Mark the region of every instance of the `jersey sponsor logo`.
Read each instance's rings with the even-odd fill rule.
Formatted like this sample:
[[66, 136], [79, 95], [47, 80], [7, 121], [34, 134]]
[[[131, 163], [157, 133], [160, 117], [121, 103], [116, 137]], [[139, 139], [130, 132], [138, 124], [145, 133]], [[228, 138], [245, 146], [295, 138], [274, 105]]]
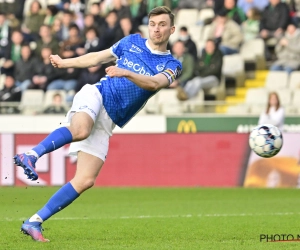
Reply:
[[145, 69], [144, 68], [144, 67], [137, 63], [135, 63], [131, 61], [130, 61], [126, 58], [124, 58], [123, 65], [128, 66], [126, 67], [131, 68], [136, 72], [140, 74], [148, 76], [152, 76], [148, 71], [147, 73]]
[[158, 64], [156, 67], [157, 71], [162, 71], [164, 69], [165, 65], [163, 64]]
[[144, 51], [135, 45], [133, 43], [131, 47], [129, 50], [130, 52], [137, 53], [141, 53]]

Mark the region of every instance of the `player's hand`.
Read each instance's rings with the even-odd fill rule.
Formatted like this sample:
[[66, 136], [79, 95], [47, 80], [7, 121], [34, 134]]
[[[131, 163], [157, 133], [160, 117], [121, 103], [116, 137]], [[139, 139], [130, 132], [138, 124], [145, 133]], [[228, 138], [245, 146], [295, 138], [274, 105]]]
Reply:
[[109, 66], [111, 67], [107, 67], [105, 70], [108, 76], [109, 75], [111, 77], [125, 77], [127, 72], [127, 70], [119, 68], [115, 66]]
[[63, 68], [63, 59], [61, 59], [61, 57], [57, 55], [50, 55], [50, 58], [49, 56], [51, 64], [56, 68]]

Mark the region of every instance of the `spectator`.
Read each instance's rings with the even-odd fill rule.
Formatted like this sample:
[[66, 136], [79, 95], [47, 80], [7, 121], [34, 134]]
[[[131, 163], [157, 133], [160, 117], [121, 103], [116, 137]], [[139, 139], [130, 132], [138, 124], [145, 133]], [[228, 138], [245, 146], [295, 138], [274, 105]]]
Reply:
[[93, 27], [97, 29], [97, 34], [100, 28], [100, 26], [96, 23], [93, 15], [91, 14], [87, 14], [84, 18], [84, 29], [82, 30], [82, 34], [85, 35], [88, 29], [92, 28]]
[[82, 70], [79, 77], [75, 90], [76, 94], [85, 84], [93, 84], [97, 82], [99, 82], [100, 79], [106, 75], [105, 68], [108, 66], [106, 65], [100, 65], [96, 66], [88, 68]]
[[76, 24], [72, 24], [69, 28], [69, 38], [65, 41], [62, 43], [59, 54], [61, 54], [63, 58], [71, 58], [77, 56], [76, 50], [79, 48], [82, 48], [84, 43], [82, 38], [80, 36], [80, 31], [77, 25]]
[[291, 0], [287, 2], [288, 6], [289, 6], [291, 19], [294, 24], [298, 27], [299, 27], [300, 19], [300, 0]]
[[61, 75], [59, 79], [54, 80], [47, 86], [47, 90], [65, 90], [67, 93], [67, 101], [70, 102], [72, 101], [75, 93], [75, 89], [77, 84], [77, 80], [79, 76], [80, 72], [80, 69], [76, 68], [68, 68], [64, 69], [61, 69]]
[[9, 23], [4, 12], [0, 12], [0, 59], [3, 58], [8, 58], [9, 56], [9, 50], [8, 45], [9, 47], [9, 41], [11, 34], [11, 28], [9, 27]]
[[258, 11], [263, 11], [267, 6], [269, 4], [269, 0], [238, 0], [237, 2], [237, 6], [241, 9], [242, 9], [245, 14], [247, 14], [249, 10], [254, 8], [260, 10]]
[[[22, 93], [21, 94], [21, 89], [15, 85], [15, 81], [12, 75], [6, 75], [6, 76], [3, 89], [0, 90], [0, 102], [20, 102]], [[1, 113], [9, 114], [14, 113], [19, 113], [19, 110], [14, 106], [9, 105], [2, 108], [1, 109]]]
[[45, 91], [48, 85], [48, 84], [57, 79], [61, 78], [64, 72], [60, 69], [55, 68], [52, 66], [49, 58], [52, 53], [52, 52], [51, 48], [47, 47], [43, 47], [41, 51], [41, 59], [37, 60], [36, 64], [34, 68], [33, 76], [31, 82], [31, 83], [28, 87], [28, 89], [41, 89]]
[[70, 10], [71, 11], [77, 14], [78, 13], [82, 12], [82, 14], [85, 10], [85, 6], [84, 1], [76, 0], [68, 0], [70, 1], [66, 1], [64, 5], [64, 9]]
[[106, 17], [105, 19], [105, 23], [101, 28], [100, 30], [100, 34], [102, 34], [102, 41], [105, 46], [105, 48], [109, 48], [118, 41], [123, 38], [123, 32], [118, 22], [118, 19], [116, 11], [110, 11]]
[[188, 81], [184, 87], [177, 87], [178, 92], [177, 94], [177, 98], [182, 101], [195, 97], [201, 89], [209, 89], [218, 86], [220, 83], [222, 69], [223, 59], [223, 55], [221, 51], [216, 47], [214, 40], [208, 40], [206, 43], [205, 48], [196, 66], [196, 76], [192, 80]]
[[30, 12], [26, 14], [24, 22], [22, 26], [22, 32], [26, 35], [26, 39], [31, 41], [32, 40], [37, 40], [38, 38], [38, 33], [41, 25], [43, 24], [46, 14], [45, 10], [43, 10], [41, 5], [39, 1], [33, 1], [30, 6]]
[[243, 35], [240, 26], [234, 21], [230, 19], [226, 16], [226, 11], [221, 11], [216, 17], [211, 26], [211, 28], [209, 34], [209, 39], [211, 39], [215, 40], [216, 44], [219, 45], [219, 49], [221, 50], [224, 55], [229, 55], [233, 54], [238, 53], [239, 49], [239, 47], [243, 39]]
[[173, 53], [173, 56], [182, 63], [182, 72], [179, 78], [178, 78], [172, 83], [170, 87], [175, 87], [179, 86], [184, 87], [187, 81], [191, 80], [194, 74], [194, 68], [195, 62], [193, 56], [186, 52], [185, 44], [181, 41], [176, 41], [173, 45], [172, 49]]
[[227, 0], [224, 2], [224, 6], [228, 13], [227, 14], [228, 18], [232, 19], [233, 20], [237, 23], [240, 24], [246, 20], [246, 18], [245, 14], [242, 9], [238, 8], [236, 4], [236, 0]]
[[69, 37], [69, 29], [70, 25], [74, 23], [74, 16], [73, 12], [66, 10], [65, 9], [62, 15], [62, 21], [60, 29], [58, 32], [59, 33], [56, 33], [60, 41], [64, 41], [68, 39]]
[[16, 30], [12, 32], [11, 41], [8, 46], [8, 51], [6, 60], [3, 64], [2, 67], [1, 72], [5, 74], [12, 74], [13, 72], [15, 63], [21, 58], [21, 46], [23, 42], [24, 39], [22, 33], [18, 30]]
[[[88, 13], [93, 16], [95, 22], [94, 25], [100, 27], [104, 24], [104, 19], [101, 15], [100, 17], [100, 2], [93, 2], [91, 5]], [[86, 27], [86, 22], [85, 25]]]
[[295, 70], [298, 70], [300, 65], [300, 30], [294, 25], [296, 24], [290, 24], [287, 29], [284, 36], [278, 43], [275, 48], [275, 52], [277, 57], [278, 58], [270, 68], [270, 70], [275, 71], [281, 71], [283, 70], [289, 73], [290, 73]]
[[125, 1], [119, 0], [113, 0], [113, 10], [117, 11], [116, 12], [118, 17], [118, 21], [120, 22], [120, 20], [124, 18], [128, 18], [131, 19], [131, 14], [129, 6], [125, 5], [124, 2]]
[[242, 29], [244, 38], [244, 42], [254, 39], [258, 37], [259, 37], [259, 33], [260, 17], [261, 19], [259, 10], [255, 8], [252, 8], [248, 10], [247, 15], [247, 20], [242, 23]]
[[45, 19], [44, 20], [44, 24], [50, 26], [50, 28], [53, 24], [55, 19], [58, 12], [58, 10], [56, 6], [54, 5], [48, 5], [46, 11]]
[[277, 93], [275, 92], [274, 92], [269, 93], [269, 94], [267, 107], [265, 111], [261, 113], [258, 123], [259, 125], [264, 124], [271, 124], [277, 127], [281, 130], [283, 130], [284, 123], [285, 117], [285, 112], [283, 107], [281, 107], [280, 100]]
[[197, 56], [198, 54], [196, 45], [193, 40], [192, 40], [188, 31], [187, 27], [184, 26], [180, 28], [179, 35], [179, 40], [183, 42], [186, 48], [188, 53], [192, 55], [196, 62], [197, 59]]
[[139, 25], [142, 25], [143, 21], [143, 19], [147, 17], [147, 0], [139, 0], [137, 1], [130, 1], [130, 9], [133, 25], [134, 28], [135, 26], [136, 30]]
[[21, 51], [21, 59], [16, 62], [14, 69], [14, 75], [16, 82], [16, 86], [20, 87], [22, 91], [26, 90], [31, 83], [31, 78], [32, 80], [34, 69], [35, 71], [36, 61], [37, 59], [32, 56], [32, 52], [28, 44], [26, 44], [22, 46]]
[[18, 19], [19, 22], [21, 22], [23, 18], [23, 12], [25, 1], [26, 0], [1, 0], [0, 3], [0, 10], [8, 15], [10, 20], [15, 18]]
[[54, 22], [51, 29], [51, 33], [54, 38], [56, 38], [57, 41], [61, 42], [63, 38], [62, 35], [62, 20], [60, 18], [56, 18], [54, 21]]
[[122, 30], [123, 34], [124, 37], [135, 33], [135, 30], [132, 25], [132, 21], [127, 17], [125, 17], [120, 19], [120, 26]]
[[60, 93], [56, 93], [55, 95], [54, 93], [52, 100], [52, 104], [47, 107], [46, 108], [43, 112], [45, 114], [63, 114], [67, 113], [67, 111], [63, 104], [62, 97]]
[[53, 36], [51, 32], [51, 27], [45, 24], [40, 27], [40, 31], [39, 32], [40, 38], [37, 42], [37, 45], [35, 50], [35, 54], [38, 56], [42, 55], [41, 54], [41, 49], [46, 46], [51, 48], [54, 54], [58, 54], [59, 50], [59, 44], [58, 40], [54, 37]]
[[289, 9], [286, 3], [279, 2], [281, 1], [279, 0], [269, 0], [270, 4], [266, 7], [262, 14], [262, 18], [260, 24], [260, 35], [262, 39], [268, 40], [269, 38], [273, 38], [280, 39], [284, 33], [290, 21], [289, 13]]
[[101, 41], [99, 38], [98, 32], [96, 28], [92, 27], [90, 27], [86, 32], [85, 39], [85, 43], [83, 48], [80, 48], [82, 47], [76, 49], [76, 54], [78, 55], [82, 55], [87, 53], [100, 51], [104, 47], [102, 43], [101, 45]]

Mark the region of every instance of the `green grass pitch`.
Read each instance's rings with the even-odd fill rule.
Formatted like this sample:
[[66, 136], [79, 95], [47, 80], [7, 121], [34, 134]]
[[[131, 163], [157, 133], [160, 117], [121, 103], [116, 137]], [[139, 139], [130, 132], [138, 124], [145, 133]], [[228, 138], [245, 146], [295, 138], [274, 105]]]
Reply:
[[236, 188], [230, 189], [188, 188], [93, 188], [85, 193], [69, 207], [54, 216], [44, 223], [44, 237], [51, 239], [49, 243], [33, 242], [30, 237], [24, 235], [19, 232], [21, 221], [37, 211], [58, 188], [45, 187], [1, 187], [0, 192], [0, 250], [23, 249], [73, 249], [77, 250], [81, 249], [152, 250], [194, 250], [202, 249], [209, 250], [234, 249], [241, 250], [256, 249], [300, 249], [300, 242], [260, 242], [260, 234], [291, 234], [295, 236], [300, 235], [300, 191], [296, 189], [250, 189]]

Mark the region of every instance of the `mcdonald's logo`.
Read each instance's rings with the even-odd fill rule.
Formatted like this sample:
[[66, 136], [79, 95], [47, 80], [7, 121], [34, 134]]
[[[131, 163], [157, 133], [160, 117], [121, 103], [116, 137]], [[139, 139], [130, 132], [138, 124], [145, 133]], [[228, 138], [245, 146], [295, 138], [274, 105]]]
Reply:
[[195, 133], [197, 132], [197, 128], [195, 122], [192, 120], [187, 120], [189, 121], [183, 120], [181, 120], [178, 125], [177, 130], [178, 133]]

